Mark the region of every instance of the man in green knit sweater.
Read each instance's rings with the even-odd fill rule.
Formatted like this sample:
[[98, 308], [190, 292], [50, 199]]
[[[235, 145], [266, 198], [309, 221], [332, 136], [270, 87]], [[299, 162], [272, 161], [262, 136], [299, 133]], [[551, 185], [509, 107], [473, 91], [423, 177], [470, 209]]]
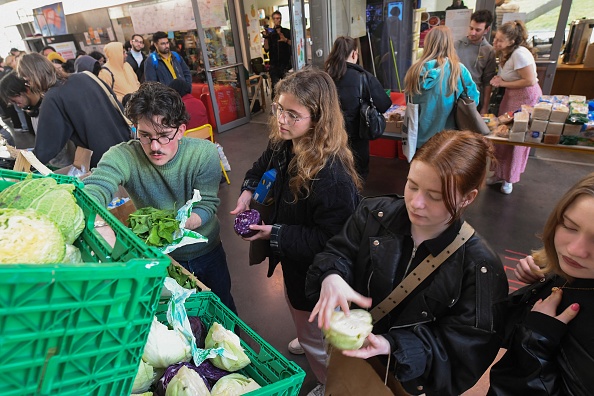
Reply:
[[217, 147], [209, 141], [201, 139], [182, 138], [189, 118], [181, 98], [175, 90], [157, 82], [145, 82], [131, 97], [126, 107], [126, 114], [136, 126], [138, 139], [113, 146], [104, 154], [91, 175], [84, 179], [85, 191], [106, 207], [121, 184], [126, 189], [137, 208], [148, 207], [177, 210], [192, 198], [194, 189], [199, 189], [202, 200], [195, 204], [191, 215], [184, 228], [192, 229], [208, 238], [208, 242], [186, 245], [175, 250], [170, 255], [212, 289], [229, 308], [236, 312], [235, 305], [230, 291], [231, 283], [224, 250], [219, 236], [220, 226], [216, 213], [219, 202], [218, 193], [221, 171]]

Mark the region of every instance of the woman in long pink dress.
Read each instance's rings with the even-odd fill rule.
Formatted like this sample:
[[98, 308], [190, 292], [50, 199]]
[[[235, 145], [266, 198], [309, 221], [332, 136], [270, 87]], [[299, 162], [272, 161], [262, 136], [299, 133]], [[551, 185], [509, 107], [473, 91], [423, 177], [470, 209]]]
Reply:
[[[538, 102], [542, 92], [537, 79], [535, 59], [527, 41], [528, 37], [527, 29], [521, 20], [504, 23], [497, 31], [493, 45], [498, 54], [500, 63], [498, 75], [493, 78], [490, 83], [495, 87], [505, 87], [505, 93], [500, 105], [499, 116], [510, 111], [514, 112], [520, 109], [522, 104], [532, 106]], [[493, 165], [494, 175], [488, 180], [488, 184], [502, 183], [501, 192], [509, 195], [513, 189], [513, 183], [517, 183], [526, 166], [530, 148], [518, 146], [496, 145], [495, 154], [498, 163]]]

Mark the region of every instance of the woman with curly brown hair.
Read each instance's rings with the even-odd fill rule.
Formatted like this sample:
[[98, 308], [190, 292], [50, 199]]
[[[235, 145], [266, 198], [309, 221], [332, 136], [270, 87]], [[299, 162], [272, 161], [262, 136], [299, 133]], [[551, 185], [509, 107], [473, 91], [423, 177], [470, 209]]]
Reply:
[[[505, 92], [499, 110], [499, 116], [509, 111], [514, 112], [520, 109], [522, 104], [532, 106], [536, 104], [542, 94], [537, 77], [535, 60], [527, 41], [528, 37], [527, 29], [521, 20], [504, 23], [497, 31], [493, 45], [499, 58], [499, 72], [490, 82], [493, 87], [505, 87]], [[501, 193], [510, 194], [513, 189], [513, 183], [520, 181], [520, 175], [524, 172], [528, 158], [530, 147], [496, 145], [495, 151], [498, 164], [491, 167], [495, 172], [494, 176], [489, 179], [487, 183], [492, 184], [502, 182]]]
[[314, 305], [305, 298], [305, 276], [316, 254], [322, 251], [327, 240], [339, 232], [345, 222], [354, 211], [359, 199], [358, 193], [361, 183], [354, 166], [353, 156], [349, 148], [336, 88], [330, 76], [321, 70], [307, 69], [291, 74], [276, 85], [277, 101], [272, 106], [270, 142], [267, 148], [246, 175], [236, 207], [231, 213], [236, 214], [249, 209], [253, 194], [263, 174], [269, 169], [275, 169], [277, 173], [272, 189], [275, 205], [273, 217], [263, 219], [264, 224], [249, 226], [258, 234], [245, 240], [270, 240], [269, 277], [278, 263], [282, 266], [286, 296], [296, 329], [297, 336], [312, 369], [320, 384], [316, 389], [320, 392], [325, 382], [327, 357], [322, 334], [318, 326], [307, 321]]

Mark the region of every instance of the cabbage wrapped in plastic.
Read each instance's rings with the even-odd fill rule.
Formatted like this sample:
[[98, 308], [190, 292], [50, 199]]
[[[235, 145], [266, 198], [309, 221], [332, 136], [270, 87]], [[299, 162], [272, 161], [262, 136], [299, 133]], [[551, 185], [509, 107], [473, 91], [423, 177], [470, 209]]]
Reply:
[[166, 368], [171, 365], [180, 362], [186, 362], [190, 361], [192, 357], [190, 344], [183, 335], [176, 330], [170, 330], [164, 325], [157, 321], [156, 316], [152, 323], [148, 338], [142, 358], [146, 362], [155, 368]]
[[65, 257], [66, 245], [63, 236], [56, 224], [45, 215], [36, 212], [30, 209], [0, 209], [0, 263], [8, 264], [13, 263], [28, 263], [32, 264], [61, 263]]
[[185, 366], [182, 366], [177, 373], [169, 383], [166, 389], [165, 396], [210, 396], [211, 394], [208, 389], [204, 380], [198, 373]]
[[242, 395], [254, 390], [259, 389], [260, 385], [255, 382], [252, 378], [248, 378], [238, 373], [233, 373], [222, 378], [215, 384], [211, 391], [211, 396], [231, 396]]
[[214, 322], [208, 332], [205, 342], [206, 349], [223, 347], [226, 353], [222, 356], [217, 355], [217, 357], [210, 359], [214, 366], [231, 372], [239, 370], [251, 363], [250, 359], [245, 353], [241, 346], [239, 337], [234, 333], [226, 329], [218, 323]]
[[132, 394], [142, 393], [148, 391], [153, 382], [155, 378], [155, 374], [152, 366], [141, 359], [140, 362], [137, 373], [135, 377], [132, 389]]
[[335, 347], [344, 350], [353, 350], [361, 348], [366, 338], [371, 332], [373, 327], [371, 315], [367, 311], [360, 309], [352, 309], [347, 317], [343, 311], [334, 311], [331, 316], [329, 329], [323, 329], [324, 334], [328, 342]]

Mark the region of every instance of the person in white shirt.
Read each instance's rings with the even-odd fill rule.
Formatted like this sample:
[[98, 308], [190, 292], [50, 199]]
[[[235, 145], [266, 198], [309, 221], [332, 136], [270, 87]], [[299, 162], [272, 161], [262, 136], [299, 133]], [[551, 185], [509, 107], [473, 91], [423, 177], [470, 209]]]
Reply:
[[[517, 20], [503, 24], [497, 31], [494, 42], [494, 47], [499, 57], [499, 72], [490, 82], [493, 87], [505, 87], [505, 93], [500, 105], [499, 115], [509, 112], [514, 112], [520, 109], [522, 105], [534, 106], [539, 100], [542, 94], [537, 77], [535, 59], [531, 49], [528, 44], [528, 33], [523, 21]], [[492, 169], [496, 173], [487, 181], [487, 185], [502, 182], [501, 193], [510, 194], [513, 188], [513, 183], [517, 183], [520, 179], [520, 175], [524, 172], [528, 158], [530, 147], [496, 145], [494, 150], [498, 165], [492, 165]]]
[[141, 51], [144, 47], [144, 38], [139, 34], [133, 34], [131, 40], [130, 39], [131, 48], [126, 57], [125, 61], [131, 65], [138, 78], [138, 82], [143, 82], [144, 72], [144, 63], [147, 56]]

